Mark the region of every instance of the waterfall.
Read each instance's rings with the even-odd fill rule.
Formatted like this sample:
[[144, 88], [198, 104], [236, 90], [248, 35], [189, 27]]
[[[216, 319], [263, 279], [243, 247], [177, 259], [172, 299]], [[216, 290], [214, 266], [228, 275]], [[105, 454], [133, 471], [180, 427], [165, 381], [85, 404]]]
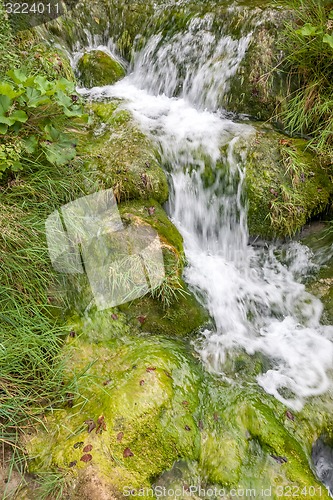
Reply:
[[266, 391], [291, 408], [297, 410], [301, 409], [307, 397], [322, 394], [331, 387], [330, 373], [333, 357], [333, 327], [321, 326], [322, 303], [307, 292], [300, 279], [313, 267], [310, 249], [295, 241], [280, 247], [272, 244], [256, 248], [248, 244], [247, 212], [243, 186], [245, 174], [246, 145], [255, 131], [247, 121], [238, 122], [220, 109], [219, 102], [227, 90], [230, 77], [235, 74], [251, 40], [251, 29], [246, 27], [237, 39], [226, 33], [213, 34], [211, 14], [201, 17], [194, 17], [189, 21], [186, 32], [165, 36], [161, 33], [151, 37], [141, 51], [136, 54], [128, 76], [113, 86], [100, 87], [81, 91], [94, 99], [113, 97], [124, 99], [124, 107], [130, 110], [142, 128], [157, 144], [170, 180], [170, 198], [167, 209], [170, 217], [183, 236], [188, 265], [185, 271], [185, 280], [212, 316], [214, 328], [204, 330], [195, 345], [208, 369], [223, 377], [226, 358], [241, 352], [250, 356], [259, 352], [267, 361], [269, 369], [257, 376], [257, 381]]

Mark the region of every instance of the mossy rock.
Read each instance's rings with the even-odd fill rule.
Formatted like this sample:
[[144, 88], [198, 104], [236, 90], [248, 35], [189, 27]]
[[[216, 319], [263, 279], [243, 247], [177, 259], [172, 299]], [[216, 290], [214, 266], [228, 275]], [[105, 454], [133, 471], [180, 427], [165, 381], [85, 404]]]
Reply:
[[200, 305], [183, 280], [182, 276], [185, 260], [182, 237], [176, 228], [171, 222], [160, 205], [155, 200], [148, 200], [148, 204], [141, 201], [119, 204], [119, 210], [123, 221], [133, 225], [150, 224], [158, 233], [160, 238], [164, 261], [165, 271], [165, 280], [159, 288], [141, 298], [126, 304], [120, 307], [127, 315], [135, 325], [139, 325], [138, 317], [143, 321], [142, 329], [153, 333], [179, 337], [183, 337], [194, 333], [201, 327], [209, 322], [209, 317], [204, 308]]
[[[292, 486], [303, 488], [319, 485], [308, 464], [309, 449], [315, 436], [308, 426], [305, 415], [298, 415], [292, 420], [286, 417], [284, 406], [252, 385], [229, 385], [215, 379], [205, 372], [188, 344], [161, 336], [141, 333], [128, 323], [126, 316], [116, 310], [93, 312], [82, 318], [73, 319], [68, 326], [71, 331], [62, 353], [67, 365], [67, 376], [75, 379], [75, 386], [64, 407], [47, 413], [43, 429], [28, 439], [26, 445], [30, 458], [30, 471], [37, 473], [63, 471], [69, 484], [68, 497], [96, 498], [96, 485], [104, 490], [105, 498], [122, 498], [126, 487], [137, 491], [133, 498], [140, 498], [140, 490], [159, 483], [164, 476], [164, 472], [180, 461], [195, 465], [198, 477], [205, 478], [205, 482], [226, 488], [227, 493], [232, 487], [253, 488], [272, 487], [271, 499], [279, 498], [277, 486]], [[84, 497], [88, 485], [90, 497]], [[328, 498], [323, 488], [322, 498]]]
[[113, 188], [117, 202], [135, 199], [146, 199], [153, 198], [162, 204], [168, 199], [168, 186], [166, 177], [156, 158], [155, 148], [149, 139], [139, 130], [130, 113], [122, 108], [120, 100], [108, 102], [91, 104], [92, 119], [93, 123], [91, 132], [88, 137], [84, 136], [78, 149], [85, 161], [85, 169], [90, 180], [99, 189]]
[[77, 68], [78, 74], [78, 78], [85, 87], [90, 88], [96, 86], [112, 85], [117, 81], [125, 76], [125, 71], [123, 67], [120, 63], [104, 52], [99, 50], [92, 50], [92, 51], [85, 53], [78, 62]]
[[327, 206], [333, 193], [333, 185], [327, 168], [321, 164], [321, 159], [309, 150], [307, 141], [295, 138], [289, 138], [263, 125], [255, 125], [256, 132], [248, 148], [246, 163], [246, 191], [248, 199], [248, 221], [250, 235], [271, 238], [277, 237], [281, 238], [290, 237], [299, 231], [309, 219], [323, 212]]
[[[150, 485], [153, 478], [172, 466], [173, 462], [180, 457], [198, 458], [200, 438], [196, 414], [199, 407], [198, 390], [201, 374], [195, 359], [188, 357], [184, 347], [165, 338], [131, 334], [124, 315], [113, 311], [103, 311], [69, 325], [76, 333], [76, 339], [69, 338], [63, 354], [68, 360], [68, 375], [86, 372], [85, 376], [77, 379], [76, 395], [70, 396], [70, 403], [64, 409], [49, 415], [47, 433], [37, 433], [28, 445], [32, 457], [31, 470], [51, 470], [58, 468], [80, 478], [91, 468], [110, 485], [118, 491], [127, 486], [137, 488]], [[88, 432], [92, 421], [97, 426]]]

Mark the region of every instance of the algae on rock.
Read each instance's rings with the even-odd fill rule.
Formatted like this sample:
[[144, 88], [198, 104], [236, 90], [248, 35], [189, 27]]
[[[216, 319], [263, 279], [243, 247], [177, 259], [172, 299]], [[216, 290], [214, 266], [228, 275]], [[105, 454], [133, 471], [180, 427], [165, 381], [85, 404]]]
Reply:
[[80, 151], [85, 160], [85, 169], [92, 183], [96, 183], [100, 189], [112, 188], [118, 202], [134, 199], [144, 199], [153, 198], [162, 204], [168, 199], [168, 186], [165, 174], [157, 161], [154, 147], [148, 139], [138, 128], [134, 122], [130, 113], [122, 108], [120, 100], [111, 102], [95, 103], [91, 104], [93, 127], [89, 137], [85, 137], [81, 142]]
[[257, 131], [249, 146], [246, 162], [246, 191], [248, 199], [248, 221], [250, 235], [266, 238], [283, 237], [291, 236], [301, 229], [310, 218], [323, 212], [327, 206], [333, 193], [333, 187], [328, 170], [321, 163], [321, 159], [314, 154], [307, 148], [308, 144], [306, 140], [295, 138], [289, 138], [263, 125], [256, 125]]
[[77, 66], [78, 78], [83, 85], [88, 88], [96, 86], [112, 85], [113, 84], [120, 79], [125, 76], [125, 71], [121, 64], [109, 55], [101, 50], [94, 50], [85, 53], [80, 59]]

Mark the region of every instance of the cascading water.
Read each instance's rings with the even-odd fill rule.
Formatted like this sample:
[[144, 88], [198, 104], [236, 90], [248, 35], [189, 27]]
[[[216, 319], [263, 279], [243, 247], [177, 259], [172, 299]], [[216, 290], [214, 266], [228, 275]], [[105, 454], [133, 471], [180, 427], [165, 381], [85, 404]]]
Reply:
[[170, 177], [171, 193], [168, 205], [169, 215], [182, 234], [188, 263], [185, 273], [186, 280], [209, 311], [214, 323], [214, 329], [204, 331], [197, 347], [205, 364], [209, 369], [222, 375], [226, 358], [240, 351], [252, 355], [257, 352], [269, 360], [270, 369], [258, 376], [258, 383], [268, 392], [293, 409], [301, 409], [306, 397], [320, 394], [328, 390], [331, 384], [329, 373], [332, 368], [333, 352], [333, 328], [320, 325], [322, 303], [309, 294], [298, 280], [311, 269], [311, 253], [307, 247], [294, 242], [284, 246], [284, 264], [279, 256], [280, 250], [273, 245], [255, 248], [248, 244], [246, 205], [243, 190], [246, 144], [254, 130], [249, 124], [232, 121], [218, 109], [221, 98], [228, 87], [229, 78], [235, 74], [251, 40], [251, 29], [235, 40], [227, 34], [214, 35], [211, 29], [212, 17], [207, 15], [202, 18], [192, 18], [185, 33], [177, 33], [167, 39], [159, 35], [154, 35], [136, 56], [131, 73], [116, 85], [81, 91], [95, 99], [110, 97], [124, 98], [124, 107], [130, 110], [145, 132], [151, 135], [158, 145]]

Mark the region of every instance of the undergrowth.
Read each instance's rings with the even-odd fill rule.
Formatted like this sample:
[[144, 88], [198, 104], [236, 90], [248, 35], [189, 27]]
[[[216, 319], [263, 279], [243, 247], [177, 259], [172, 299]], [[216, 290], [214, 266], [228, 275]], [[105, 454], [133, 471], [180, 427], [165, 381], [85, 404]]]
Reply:
[[312, 149], [327, 159], [328, 164], [333, 164], [333, 4], [332, 0], [304, 0], [298, 1], [294, 0], [291, 4], [294, 13], [293, 20], [287, 23], [281, 38], [281, 47], [284, 51], [289, 68], [290, 75], [299, 81], [297, 89], [290, 93], [287, 98], [285, 111], [280, 116], [285, 126], [291, 134], [300, 134], [308, 136], [310, 140], [309, 144]]

